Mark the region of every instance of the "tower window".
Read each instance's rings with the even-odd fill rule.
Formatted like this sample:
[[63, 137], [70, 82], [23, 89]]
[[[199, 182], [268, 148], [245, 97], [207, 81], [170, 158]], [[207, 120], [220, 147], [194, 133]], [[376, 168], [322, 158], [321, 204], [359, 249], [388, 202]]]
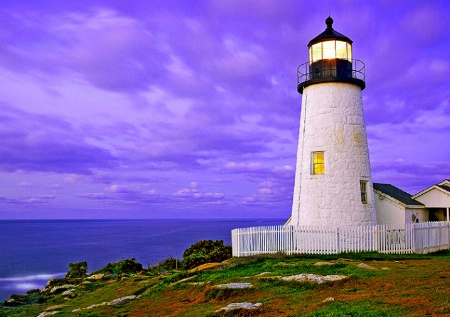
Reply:
[[367, 194], [367, 181], [360, 181], [360, 188], [361, 196], [361, 200], [363, 204], [367, 204], [368, 203]]
[[313, 175], [324, 174], [325, 165], [324, 162], [324, 152], [312, 152], [312, 163], [311, 174]]

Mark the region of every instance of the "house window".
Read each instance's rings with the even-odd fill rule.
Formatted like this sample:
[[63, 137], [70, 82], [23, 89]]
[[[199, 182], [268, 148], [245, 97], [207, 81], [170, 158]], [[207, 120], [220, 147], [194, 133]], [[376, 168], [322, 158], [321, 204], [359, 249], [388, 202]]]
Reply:
[[314, 175], [324, 174], [324, 152], [312, 152], [312, 163], [311, 174]]
[[368, 203], [367, 194], [367, 181], [360, 181], [360, 188], [361, 196], [361, 200], [363, 204], [367, 204]]

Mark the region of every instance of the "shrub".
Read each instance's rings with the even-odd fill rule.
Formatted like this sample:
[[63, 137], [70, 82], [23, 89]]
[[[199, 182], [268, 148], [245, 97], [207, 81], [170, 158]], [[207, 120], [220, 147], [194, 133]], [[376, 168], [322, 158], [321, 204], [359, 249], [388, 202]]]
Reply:
[[69, 278], [83, 278], [87, 276], [88, 269], [88, 265], [86, 261], [82, 261], [74, 263], [69, 263], [68, 266], [69, 266], [69, 270], [64, 277]]
[[232, 250], [231, 246], [224, 245], [223, 240], [200, 240], [184, 251], [183, 256], [183, 264], [185, 268], [190, 269], [205, 263], [212, 262], [221, 262], [232, 257]]
[[92, 273], [93, 274], [118, 274], [116, 275], [125, 274], [129, 274], [141, 272], [143, 268], [141, 263], [137, 262], [135, 258], [130, 258], [132, 259], [127, 259], [112, 263], [109, 263], [105, 266], [99, 270]]
[[180, 266], [180, 260], [171, 256], [169, 258], [165, 260], [158, 263], [158, 267], [161, 269], [171, 270], [176, 269]]

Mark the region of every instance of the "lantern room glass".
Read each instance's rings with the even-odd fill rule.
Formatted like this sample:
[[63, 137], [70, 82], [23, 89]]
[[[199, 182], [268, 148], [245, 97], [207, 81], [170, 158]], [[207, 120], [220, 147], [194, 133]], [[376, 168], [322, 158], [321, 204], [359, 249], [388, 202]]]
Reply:
[[339, 59], [346, 60], [350, 62], [352, 61], [352, 48], [350, 44], [346, 42], [337, 40], [330, 40], [328, 41], [320, 42], [312, 45], [309, 49], [309, 62], [312, 63], [325, 59]]

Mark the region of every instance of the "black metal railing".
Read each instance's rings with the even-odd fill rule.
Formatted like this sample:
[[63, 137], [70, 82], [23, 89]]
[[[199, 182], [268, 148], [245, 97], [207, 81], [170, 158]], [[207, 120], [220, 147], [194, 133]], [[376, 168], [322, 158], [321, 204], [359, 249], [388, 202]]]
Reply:
[[361, 61], [353, 58], [351, 63], [347, 61], [341, 60], [330, 60], [332, 61], [325, 60], [317, 62], [311, 64], [307, 62], [300, 65], [297, 70], [297, 83], [300, 84], [313, 79], [328, 78], [333, 78], [337, 80], [342, 79], [346, 79], [351, 78], [360, 80], [365, 82], [365, 64]]

